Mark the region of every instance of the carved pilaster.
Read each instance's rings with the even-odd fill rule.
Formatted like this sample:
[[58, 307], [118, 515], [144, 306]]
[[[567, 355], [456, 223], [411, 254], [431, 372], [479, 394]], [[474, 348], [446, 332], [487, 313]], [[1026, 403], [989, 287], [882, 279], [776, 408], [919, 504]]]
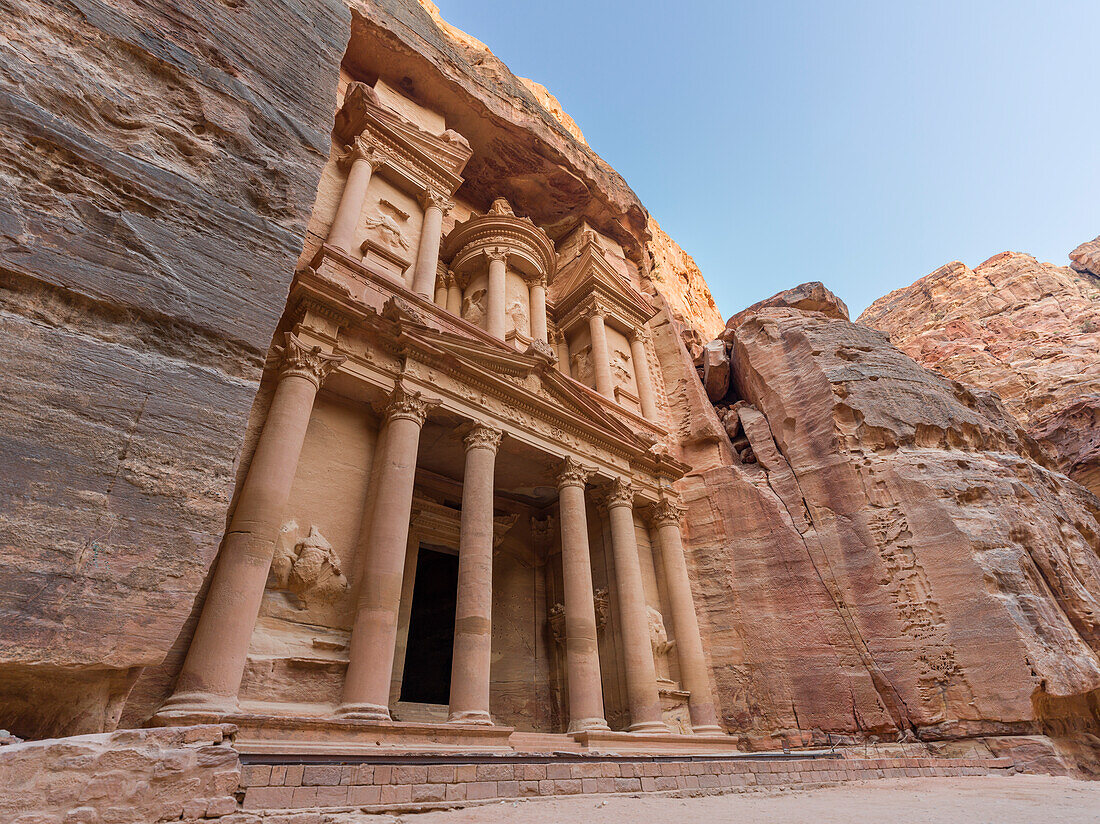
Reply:
[[303, 377], [314, 383], [319, 389], [324, 379], [347, 359], [345, 355], [326, 352], [319, 346], [309, 347], [290, 331], [285, 336], [285, 345], [276, 349], [281, 356], [279, 375], [281, 379], [291, 375]]
[[583, 489], [594, 470], [582, 464], [571, 457], [566, 457], [560, 465], [557, 474], [558, 489], [570, 486], [577, 486]]

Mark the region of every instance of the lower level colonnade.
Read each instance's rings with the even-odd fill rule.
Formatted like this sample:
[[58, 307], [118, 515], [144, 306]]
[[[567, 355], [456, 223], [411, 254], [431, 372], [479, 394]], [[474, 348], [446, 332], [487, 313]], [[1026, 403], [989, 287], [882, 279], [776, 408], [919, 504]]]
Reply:
[[[158, 714], [162, 721], [186, 713], [235, 713], [250, 640], [259, 613], [276, 539], [315, 400], [323, 380], [344, 358], [308, 348], [288, 333], [278, 385], [222, 547], [212, 584], [175, 690]], [[357, 570], [347, 667], [338, 717], [389, 722], [392, 679], [421, 432], [435, 402], [397, 382], [383, 412]], [[458, 558], [458, 578], [448, 721], [457, 724], [490, 725], [495, 472], [503, 431], [480, 421], [469, 421], [465, 429]], [[568, 733], [607, 730], [601, 675], [588, 522], [587, 490], [594, 471], [566, 455], [556, 470], [560, 524]], [[635, 493], [628, 478], [614, 478], [600, 489], [600, 510], [608, 517], [630, 732], [665, 734], [635, 529]], [[683, 509], [665, 494], [646, 508], [659, 548], [680, 672], [695, 734], [720, 733], [693, 602], [680, 532]]]

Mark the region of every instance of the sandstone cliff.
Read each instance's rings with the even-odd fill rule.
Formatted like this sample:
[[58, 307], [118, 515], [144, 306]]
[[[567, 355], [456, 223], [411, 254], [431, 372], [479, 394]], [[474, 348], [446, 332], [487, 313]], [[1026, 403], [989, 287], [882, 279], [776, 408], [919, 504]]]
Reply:
[[726, 723], [752, 738], [779, 733], [796, 740], [825, 739], [825, 733], [943, 738], [1095, 729], [1100, 681], [1100, 501], [1056, 470], [992, 393], [968, 388], [918, 365], [875, 330], [848, 322], [845, 307], [818, 284], [787, 292], [735, 316], [721, 337], [729, 350], [732, 389], [712, 412], [697, 380], [663, 347], [665, 372], [680, 374], [682, 446], [696, 467], [684, 485], [697, 596]]
[[1100, 243], [1093, 241], [1072, 252], [1073, 268], [1041, 263], [1027, 254], [1000, 253], [973, 270], [956, 261], [876, 301], [859, 317], [859, 322], [889, 333], [892, 342], [919, 362], [965, 384], [997, 392], [1007, 408], [1048, 451], [1063, 471], [1100, 495], [1100, 274]]

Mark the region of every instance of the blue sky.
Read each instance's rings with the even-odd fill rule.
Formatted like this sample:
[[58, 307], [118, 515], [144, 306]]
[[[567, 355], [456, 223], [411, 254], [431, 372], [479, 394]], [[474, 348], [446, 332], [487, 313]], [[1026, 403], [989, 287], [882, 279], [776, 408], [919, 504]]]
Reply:
[[957, 258], [972, 266], [1003, 250], [1023, 251], [1064, 266], [1073, 247], [1100, 234], [1100, 64], [1094, 42], [1100, 23], [1099, 0], [1072, 2], [774, 2], [553, 0], [436, 0], [445, 19], [486, 43], [515, 73], [544, 83], [574, 118], [595, 150], [620, 172], [667, 231], [697, 260], [725, 317], [779, 290], [818, 279], [846, 300], [854, 318], [872, 300]]

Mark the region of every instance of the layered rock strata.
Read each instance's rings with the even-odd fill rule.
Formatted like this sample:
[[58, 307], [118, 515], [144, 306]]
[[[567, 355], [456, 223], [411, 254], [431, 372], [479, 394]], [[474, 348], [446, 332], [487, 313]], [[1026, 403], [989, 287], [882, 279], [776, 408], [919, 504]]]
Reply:
[[[732, 388], [713, 411], [683, 364], [681, 440], [696, 469], [686, 482], [688, 536], [708, 650], [727, 726], [750, 736], [824, 740], [832, 733], [934, 740], [974, 736], [1095, 730], [1100, 682], [1100, 501], [1057, 470], [992, 393], [968, 388], [920, 366], [873, 329], [849, 322], [843, 305], [818, 284], [807, 284], [735, 315], [720, 338], [728, 345]], [[665, 371], [676, 372], [675, 351], [663, 349]]]
[[1001, 253], [973, 269], [958, 262], [950, 263], [910, 285], [875, 301], [859, 318], [859, 322], [888, 333], [893, 343], [920, 363], [958, 381], [995, 392], [1031, 435], [1045, 447], [1062, 471], [1100, 495], [1100, 274], [1100, 243], [1093, 240], [1071, 253], [1072, 267], [1055, 266], [1018, 253]]

